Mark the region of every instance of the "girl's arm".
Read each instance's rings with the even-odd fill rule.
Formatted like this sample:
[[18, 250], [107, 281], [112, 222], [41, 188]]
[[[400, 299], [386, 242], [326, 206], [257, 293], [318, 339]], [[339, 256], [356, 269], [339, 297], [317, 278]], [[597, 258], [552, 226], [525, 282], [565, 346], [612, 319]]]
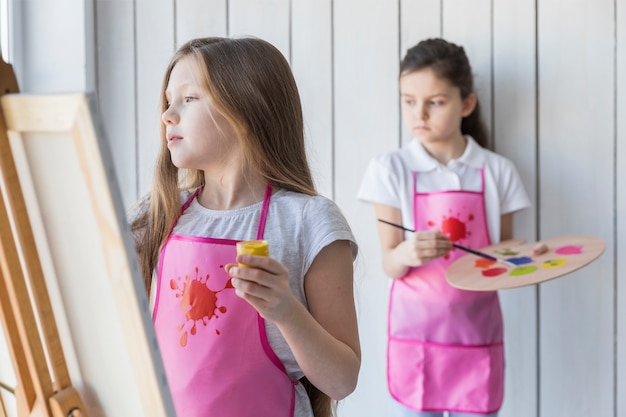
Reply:
[[500, 241], [504, 241], [513, 239], [513, 213], [509, 213], [501, 216], [500, 232]]
[[351, 247], [348, 241], [339, 240], [332, 243], [320, 251], [306, 274], [304, 284], [309, 310], [295, 298], [289, 289], [289, 275], [285, 267], [273, 258], [239, 254], [237, 260], [255, 268], [240, 268], [229, 265], [229, 273], [234, 277], [233, 284], [238, 294], [252, 304], [263, 317], [275, 323], [290, 347], [301, 369], [312, 384], [332, 398], [339, 401], [355, 390], [361, 361], [361, 357], [357, 322], [353, 291], [353, 267]]
[[353, 288], [353, 267], [351, 247], [348, 241], [335, 241], [322, 250], [315, 259], [305, 277], [305, 291], [310, 313], [299, 302], [293, 318], [277, 324], [292, 350], [302, 370], [312, 384], [332, 398], [338, 400], [342, 399], [355, 390], [361, 362], [361, 355]]
[[[409, 268], [423, 265], [430, 261], [445, 255], [449, 252], [452, 246], [448, 238], [437, 231], [417, 231], [405, 240], [403, 230], [378, 221], [378, 233], [381, 247], [383, 268], [384, 272], [393, 279], [401, 278], [408, 272]], [[377, 218], [397, 224], [402, 224], [401, 211], [397, 208], [381, 204], [374, 204]]]

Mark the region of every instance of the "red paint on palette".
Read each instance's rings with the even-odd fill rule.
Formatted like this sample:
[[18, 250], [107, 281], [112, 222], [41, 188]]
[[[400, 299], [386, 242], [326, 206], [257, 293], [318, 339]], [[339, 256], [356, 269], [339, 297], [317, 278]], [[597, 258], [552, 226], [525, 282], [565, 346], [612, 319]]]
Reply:
[[486, 269], [482, 271], [482, 275], [488, 278], [492, 278], [503, 274], [507, 272], [507, 268], [497, 267], [495, 268]]

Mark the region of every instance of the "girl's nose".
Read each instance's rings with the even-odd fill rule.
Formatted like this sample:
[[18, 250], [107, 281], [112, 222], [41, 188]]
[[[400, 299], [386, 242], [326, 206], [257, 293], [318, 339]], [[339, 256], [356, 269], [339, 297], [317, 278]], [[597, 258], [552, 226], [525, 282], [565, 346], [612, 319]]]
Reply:
[[163, 123], [167, 125], [168, 124], [174, 124], [178, 122], [178, 116], [176, 112], [174, 111], [173, 106], [170, 106], [163, 112], [161, 118]]
[[416, 112], [416, 116], [419, 117], [420, 120], [427, 120], [428, 118], [428, 114], [426, 106], [422, 104], [423, 105], [417, 105], [415, 110]]

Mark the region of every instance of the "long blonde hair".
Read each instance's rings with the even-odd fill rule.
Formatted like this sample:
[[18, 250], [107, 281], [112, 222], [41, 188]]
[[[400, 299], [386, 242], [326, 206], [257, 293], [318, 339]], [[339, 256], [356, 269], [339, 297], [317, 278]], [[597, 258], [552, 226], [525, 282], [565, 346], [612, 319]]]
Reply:
[[[162, 113], [168, 108], [165, 93], [173, 67], [182, 59], [188, 57], [193, 59], [199, 72], [198, 76], [216, 108], [232, 125], [240, 141], [245, 165], [249, 171], [259, 174], [274, 187], [311, 195], [317, 195], [306, 156], [302, 108], [296, 83], [288, 63], [278, 49], [266, 41], [256, 38], [223, 38], [213, 37], [194, 39], [181, 46], [173, 57], [165, 73], [160, 96]], [[156, 164], [152, 189], [148, 198], [149, 208], [132, 222], [131, 229], [137, 238], [137, 249], [144, 282], [148, 291], [151, 283], [152, 274], [157, 265], [160, 250], [180, 214], [180, 192], [204, 185], [203, 171], [176, 168], [172, 163], [165, 135], [165, 126], [161, 124], [161, 145]], [[309, 395], [316, 417], [329, 417], [333, 415], [331, 399], [311, 384], [304, 378], [303, 382]]]

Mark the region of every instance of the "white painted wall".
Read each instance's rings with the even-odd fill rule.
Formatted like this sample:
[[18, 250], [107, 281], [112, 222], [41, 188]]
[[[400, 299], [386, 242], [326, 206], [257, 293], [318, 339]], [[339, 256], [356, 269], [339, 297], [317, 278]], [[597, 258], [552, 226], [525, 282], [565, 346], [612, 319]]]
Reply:
[[385, 383], [385, 334], [388, 281], [382, 273], [373, 210], [355, 200], [356, 189], [368, 161], [377, 154], [397, 147], [409, 138], [401, 126], [397, 87], [398, 62], [408, 47], [427, 36], [443, 36], [465, 46], [473, 65], [483, 111], [494, 138], [494, 149], [515, 161], [535, 206], [516, 217], [516, 236], [532, 241], [564, 234], [590, 234], [603, 238], [608, 248], [597, 262], [565, 278], [542, 285], [501, 292], [506, 327], [507, 389], [501, 417], [612, 417], [626, 415], [626, 367], [620, 359], [626, 355], [626, 291], [618, 279], [624, 272], [626, 229], [619, 216], [626, 212], [624, 132], [626, 128], [626, 8], [612, 0], [338, 0], [12, 0], [17, 3], [13, 42], [18, 81], [25, 92], [53, 92], [96, 89], [126, 206], [148, 190], [158, 138], [158, 92], [164, 67], [176, 47], [191, 37], [257, 35], [274, 43], [291, 62], [303, 100], [311, 161], [320, 192], [336, 200], [350, 221], [361, 247], [355, 283], [364, 361], [358, 388], [339, 408], [340, 417], [388, 416], [388, 396]]

